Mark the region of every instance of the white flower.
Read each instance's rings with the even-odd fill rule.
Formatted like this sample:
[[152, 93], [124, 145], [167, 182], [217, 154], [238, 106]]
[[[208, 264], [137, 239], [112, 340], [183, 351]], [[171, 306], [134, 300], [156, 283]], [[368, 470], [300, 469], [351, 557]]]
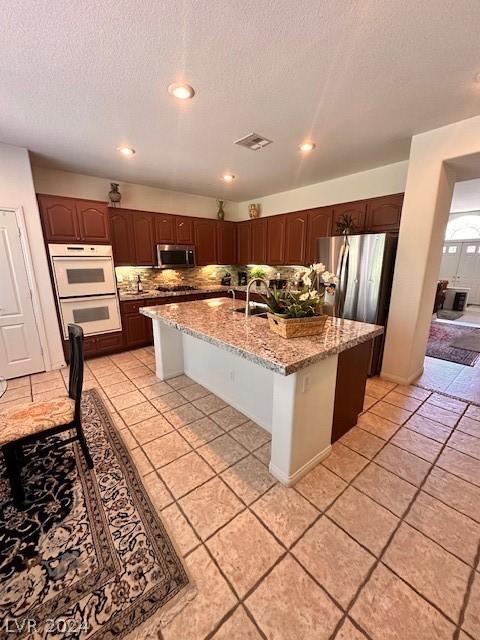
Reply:
[[338, 279], [333, 273], [326, 271], [322, 274], [322, 279], [324, 283], [336, 284], [338, 281]]
[[313, 286], [312, 285], [312, 281], [310, 277], [311, 276], [305, 275], [303, 278], [303, 280], [304, 286], [309, 287]]
[[315, 263], [311, 266], [311, 270], [313, 270], [316, 274], [320, 274], [326, 271], [326, 267], [325, 266], [323, 263]]
[[310, 296], [309, 293], [311, 292], [307, 292], [301, 295], [300, 294], [299, 300], [303, 301], [307, 301], [308, 300]]

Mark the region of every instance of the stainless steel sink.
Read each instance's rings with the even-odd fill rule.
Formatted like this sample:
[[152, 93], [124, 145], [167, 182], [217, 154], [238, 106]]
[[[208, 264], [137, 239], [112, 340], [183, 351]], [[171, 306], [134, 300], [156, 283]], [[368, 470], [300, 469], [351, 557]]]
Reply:
[[[253, 316], [263, 318], [267, 318], [267, 313], [268, 309], [267, 305], [257, 304], [252, 304], [250, 310], [250, 315]], [[245, 314], [245, 307], [234, 308], [234, 312], [241, 313]]]

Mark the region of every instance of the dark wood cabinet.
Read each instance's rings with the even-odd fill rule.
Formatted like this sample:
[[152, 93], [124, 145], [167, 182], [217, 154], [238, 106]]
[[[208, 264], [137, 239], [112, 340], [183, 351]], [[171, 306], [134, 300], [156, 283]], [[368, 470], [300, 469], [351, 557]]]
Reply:
[[251, 263], [256, 264], [266, 264], [267, 258], [267, 219], [256, 219], [251, 221]]
[[340, 204], [333, 207], [333, 221], [332, 235], [341, 235], [339, 231], [337, 231], [337, 223], [341, 220], [344, 215], [351, 216], [353, 220], [355, 234], [363, 233], [365, 229], [365, 224], [367, 201], [358, 201], [354, 202]]
[[140, 346], [146, 343], [149, 339], [147, 322], [152, 323], [150, 319], [139, 313], [124, 315], [124, 323], [123, 327], [125, 336], [125, 341], [128, 348]]
[[236, 223], [237, 231], [237, 263], [240, 265], [245, 265], [250, 263], [252, 250], [251, 245], [251, 222], [249, 220]]
[[109, 223], [108, 208], [106, 203], [97, 203], [80, 200], [76, 200], [76, 206], [81, 240], [95, 244], [106, 244], [111, 242]]
[[154, 214], [155, 224], [155, 242], [159, 244], [176, 244], [176, 217], [168, 214]]
[[316, 257], [316, 239], [322, 237], [327, 237], [332, 235], [332, 207], [322, 207], [309, 210], [307, 218], [307, 233], [305, 262], [309, 264], [314, 264]]
[[155, 244], [155, 237], [154, 214], [146, 212], [132, 212], [135, 252], [135, 264], [141, 266], [153, 266], [155, 263], [155, 254], [154, 250]]
[[268, 218], [267, 221], [267, 264], [272, 265], [281, 265], [285, 263], [285, 215], [276, 215]]
[[307, 229], [308, 211], [300, 211], [298, 212], [290, 213], [286, 215], [285, 226], [285, 259], [284, 264], [291, 265], [303, 265], [306, 259], [306, 245]]
[[135, 245], [134, 240], [133, 217], [132, 213], [128, 210], [112, 209], [110, 215], [110, 224], [114, 261], [116, 266], [127, 266], [135, 264]]
[[195, 241], [194, 223], [194, 219], [186, 216], [175, 216], [176, 244], [181, 245], [193, 245]]
[[217, 263], [217, 253], [216, 220], [210, 219], [196, 219], [194, 223], [195, 239], [196, 259], [197, 265], [202, 266], [209, 265]]
[[399, 230], [401, 214], [403, 202], [403, 194], [396, 194], [392, 195], [370, 199], [367, 203], [366, 216], [366, 231], [371, 232], [380, 232], [397, 231]]
[[217, 224], [217, 263], [223, 265], [232, 265], [236, 264], [236, 227], [235, 223], [227, 221], [219, 221]]
[[80, 242], [80, 233], [76, 208], [76, 203], [74, 199], [60, 197], [39, 195], [38, 200], [46, 241], [50, 243], [57, 243]]
[[108, 209], [106, 203], [58, 196], [38, 195], [39, 208], [44, 230], [45, 238], [48, 243], [75, 243], [108, 244], [110, 240]]

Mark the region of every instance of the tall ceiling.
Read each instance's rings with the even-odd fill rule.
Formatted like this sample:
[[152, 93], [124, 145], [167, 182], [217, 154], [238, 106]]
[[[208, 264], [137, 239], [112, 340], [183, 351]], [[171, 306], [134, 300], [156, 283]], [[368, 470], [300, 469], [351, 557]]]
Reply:
[[[243, 201], [408, 158], [411, 135], [480, 113], [480, 83], [474, 80], [480, 69], [480, 0], [225, 0], [1, 0], [0, 11], [0, 141], [30, 148], [35, 164], [148, 185]], [[233, 141], [253, 131], [272, 139], [275, 143], [257, 153], [234, 145]], [[197, 90], [193, 101], [179, 102], [167, 94], [167, 86], [173, 81], [187, 81]], [[312, 153], [302, 158], [297, 145], [307, 137], [318, 145]], [[120, 143], [136, 148], [136, 155], [128, 160], [115, 151]], [[220, 178], [227, 171], [237, 176], [233, 183], [226, 186]]]

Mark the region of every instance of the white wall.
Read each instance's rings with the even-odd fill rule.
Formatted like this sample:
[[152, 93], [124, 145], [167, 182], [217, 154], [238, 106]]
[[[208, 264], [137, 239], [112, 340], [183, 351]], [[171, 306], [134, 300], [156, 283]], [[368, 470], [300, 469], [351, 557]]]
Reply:
[[64, 364], [64, 358], [49, 271], [39, 214], [32, 177], [29, 155], [26, 149], [0, 143], [0, 206], [13, 207], [19, 207], [23, 209], [35, 279], [35, 288], [38, 294], [41, 308], [40, 313], [40, 331], [45, 339], [44, 354], [47, 368], [58, 368]]
[[480, 152], [480, 116], [414, 136], [412, 140], [404, 202], [402, 212], [399, 241], [382, 373], [386, 377], [396, 382], [407, 383], [415, 379], [422, 371], [432, 314], [433, 304], [441, 260], [444, 236], [449, 214], [455, 182], [458, 178], [455, 167], [462, 167], [460, 159]]
[[[36, 192], [40, 193], [97, 200], [108, 201], [108, 193], [110, 189], [110, 182], [119, 182], [122, 195], [121, 207], [125, 208], [204, 217], [209, 218], [215, 218], [217, 210], [216, 199], [202, 196], [166, 190], [110, 179], [102, 178], [69, 172], [33, 166], [33, 178]], [[237, 215], [238, 203], [226, 202], [225, 209], [227, 219], [234, 219]]]
[[314, 184], [308, 186], [271, 195], [239, 203], [236, 218], [231, 217], [238, 220], [248, 218], [248, 204], [253, 201], [261, 204], [261, 215], [266, 216], [317, 207], [403, 192], [405, 188], [408, 165], [408, 161], [404, 161]]

